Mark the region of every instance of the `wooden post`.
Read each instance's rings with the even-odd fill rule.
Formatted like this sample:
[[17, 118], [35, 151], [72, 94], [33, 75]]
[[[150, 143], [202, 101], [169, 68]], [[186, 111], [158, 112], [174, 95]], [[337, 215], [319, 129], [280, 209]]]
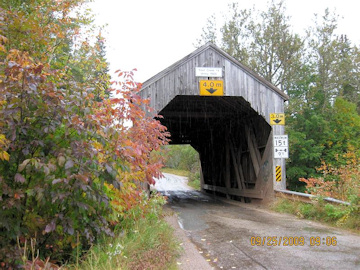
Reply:
[[258, 175], [260, 168], [260, 161], [258, 157], [260, 155], [256, 142], [253, 141], [251, 137], [250, 129], [247, 125], [246, 127], [246, 136], [247, 142], [249, 149], [251, 158], [256, 176]]
[[225, 153], [226, 157], [226, 166], [225, 181], [225, 185], [227, 190], [227, 194], [226, 195], [228, 199], [230, 199], [230, 195], [229, 195], [228, 191], [231, 187], [230, 178], [230, 150], [229, 139], [227, 136], [226, 141], [226, 149]]
[[241, 189], [245, 189], [245, 186], [243, 180], [240, 175], [239, 168], [238, 168], [235, 154], [234, 145], [230, 139], [230, 148], [231, 156], [233, 161], [233, 165], [235, 170], [236, 179], [238, 184], [238, 188]]
[[241, 148], [238, 152], [238, 156], [237, 163], [239, 169], [240, 177], [241, 178], [243, 183], [244, 183], [244, 187], [245, 185], [245, 179], [242, 167], [241, 158]]

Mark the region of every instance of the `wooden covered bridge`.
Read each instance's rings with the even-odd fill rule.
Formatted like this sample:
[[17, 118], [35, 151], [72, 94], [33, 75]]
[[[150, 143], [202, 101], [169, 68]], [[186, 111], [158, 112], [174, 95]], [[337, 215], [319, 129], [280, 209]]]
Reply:
[[203, 190], [214, 191], [237, 197], [262, 199], [273, 194], [273, 189], [285, 189], [286, 184], [285, 165], [285, 158], [274, 158], [273, 139], [275, 135], [284, 135], [284, 102], [288, 99], [287, 95], [213, 44], [208, 43], [156, 75], [144, 82], [140, 95], [144, 98], [150, 98], [150, 105], [158, 114], [164, 117], [158, 120], [170, 130], [172, 144], [189, 144], [198, 151], [201, 163], [201, 186]]

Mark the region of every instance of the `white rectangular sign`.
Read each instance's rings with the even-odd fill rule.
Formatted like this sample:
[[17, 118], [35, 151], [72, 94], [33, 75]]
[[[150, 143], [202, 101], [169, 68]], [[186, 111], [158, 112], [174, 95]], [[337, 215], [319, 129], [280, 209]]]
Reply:
[[284, 146], [288, 147], [288, 135], [275, 135], [273, 136], [274, 138], [274, 145], [275, 147], [280, 146], [284, 147]]
[[196, 67], [196, 77], [222, 77], [222, 68], [210, 67]]
[[289, 158], [288, 141], [288, 135], [274, 135], [274, 158]]

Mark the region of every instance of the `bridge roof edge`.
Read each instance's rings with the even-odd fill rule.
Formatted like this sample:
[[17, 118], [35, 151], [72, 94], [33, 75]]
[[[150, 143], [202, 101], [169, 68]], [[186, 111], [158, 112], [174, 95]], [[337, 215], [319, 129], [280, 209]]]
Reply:
[[172, 71], [186, 62], [200, 54], [204, 51], [210, 48], [217, 52], [243, 70], [248, 74], [253, 77], [260, 82], [265, 85], [278, 94], [286, 101], [289, 100], [289, 96], [281, 90], [249, 68], [227, 53], [212, 43], [208, 42], [191, 53], [176, 62], [158, 73], [151, 77], [142, 84], [142, 88], [146, 88], [151, 84], [165, 76]]

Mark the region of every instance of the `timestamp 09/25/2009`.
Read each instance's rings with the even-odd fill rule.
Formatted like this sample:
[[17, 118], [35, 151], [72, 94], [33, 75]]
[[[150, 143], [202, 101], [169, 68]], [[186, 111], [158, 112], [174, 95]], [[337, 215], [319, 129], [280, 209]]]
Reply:
[[302, 246], [306, 245], [313, 246], [337, 246], [337, 240], [336, 236], [325, 236], [327, 237], [313, 236], [307, 238], [303, 236], [251, 236], [250, 239], [250, 244], [253, 246]]

